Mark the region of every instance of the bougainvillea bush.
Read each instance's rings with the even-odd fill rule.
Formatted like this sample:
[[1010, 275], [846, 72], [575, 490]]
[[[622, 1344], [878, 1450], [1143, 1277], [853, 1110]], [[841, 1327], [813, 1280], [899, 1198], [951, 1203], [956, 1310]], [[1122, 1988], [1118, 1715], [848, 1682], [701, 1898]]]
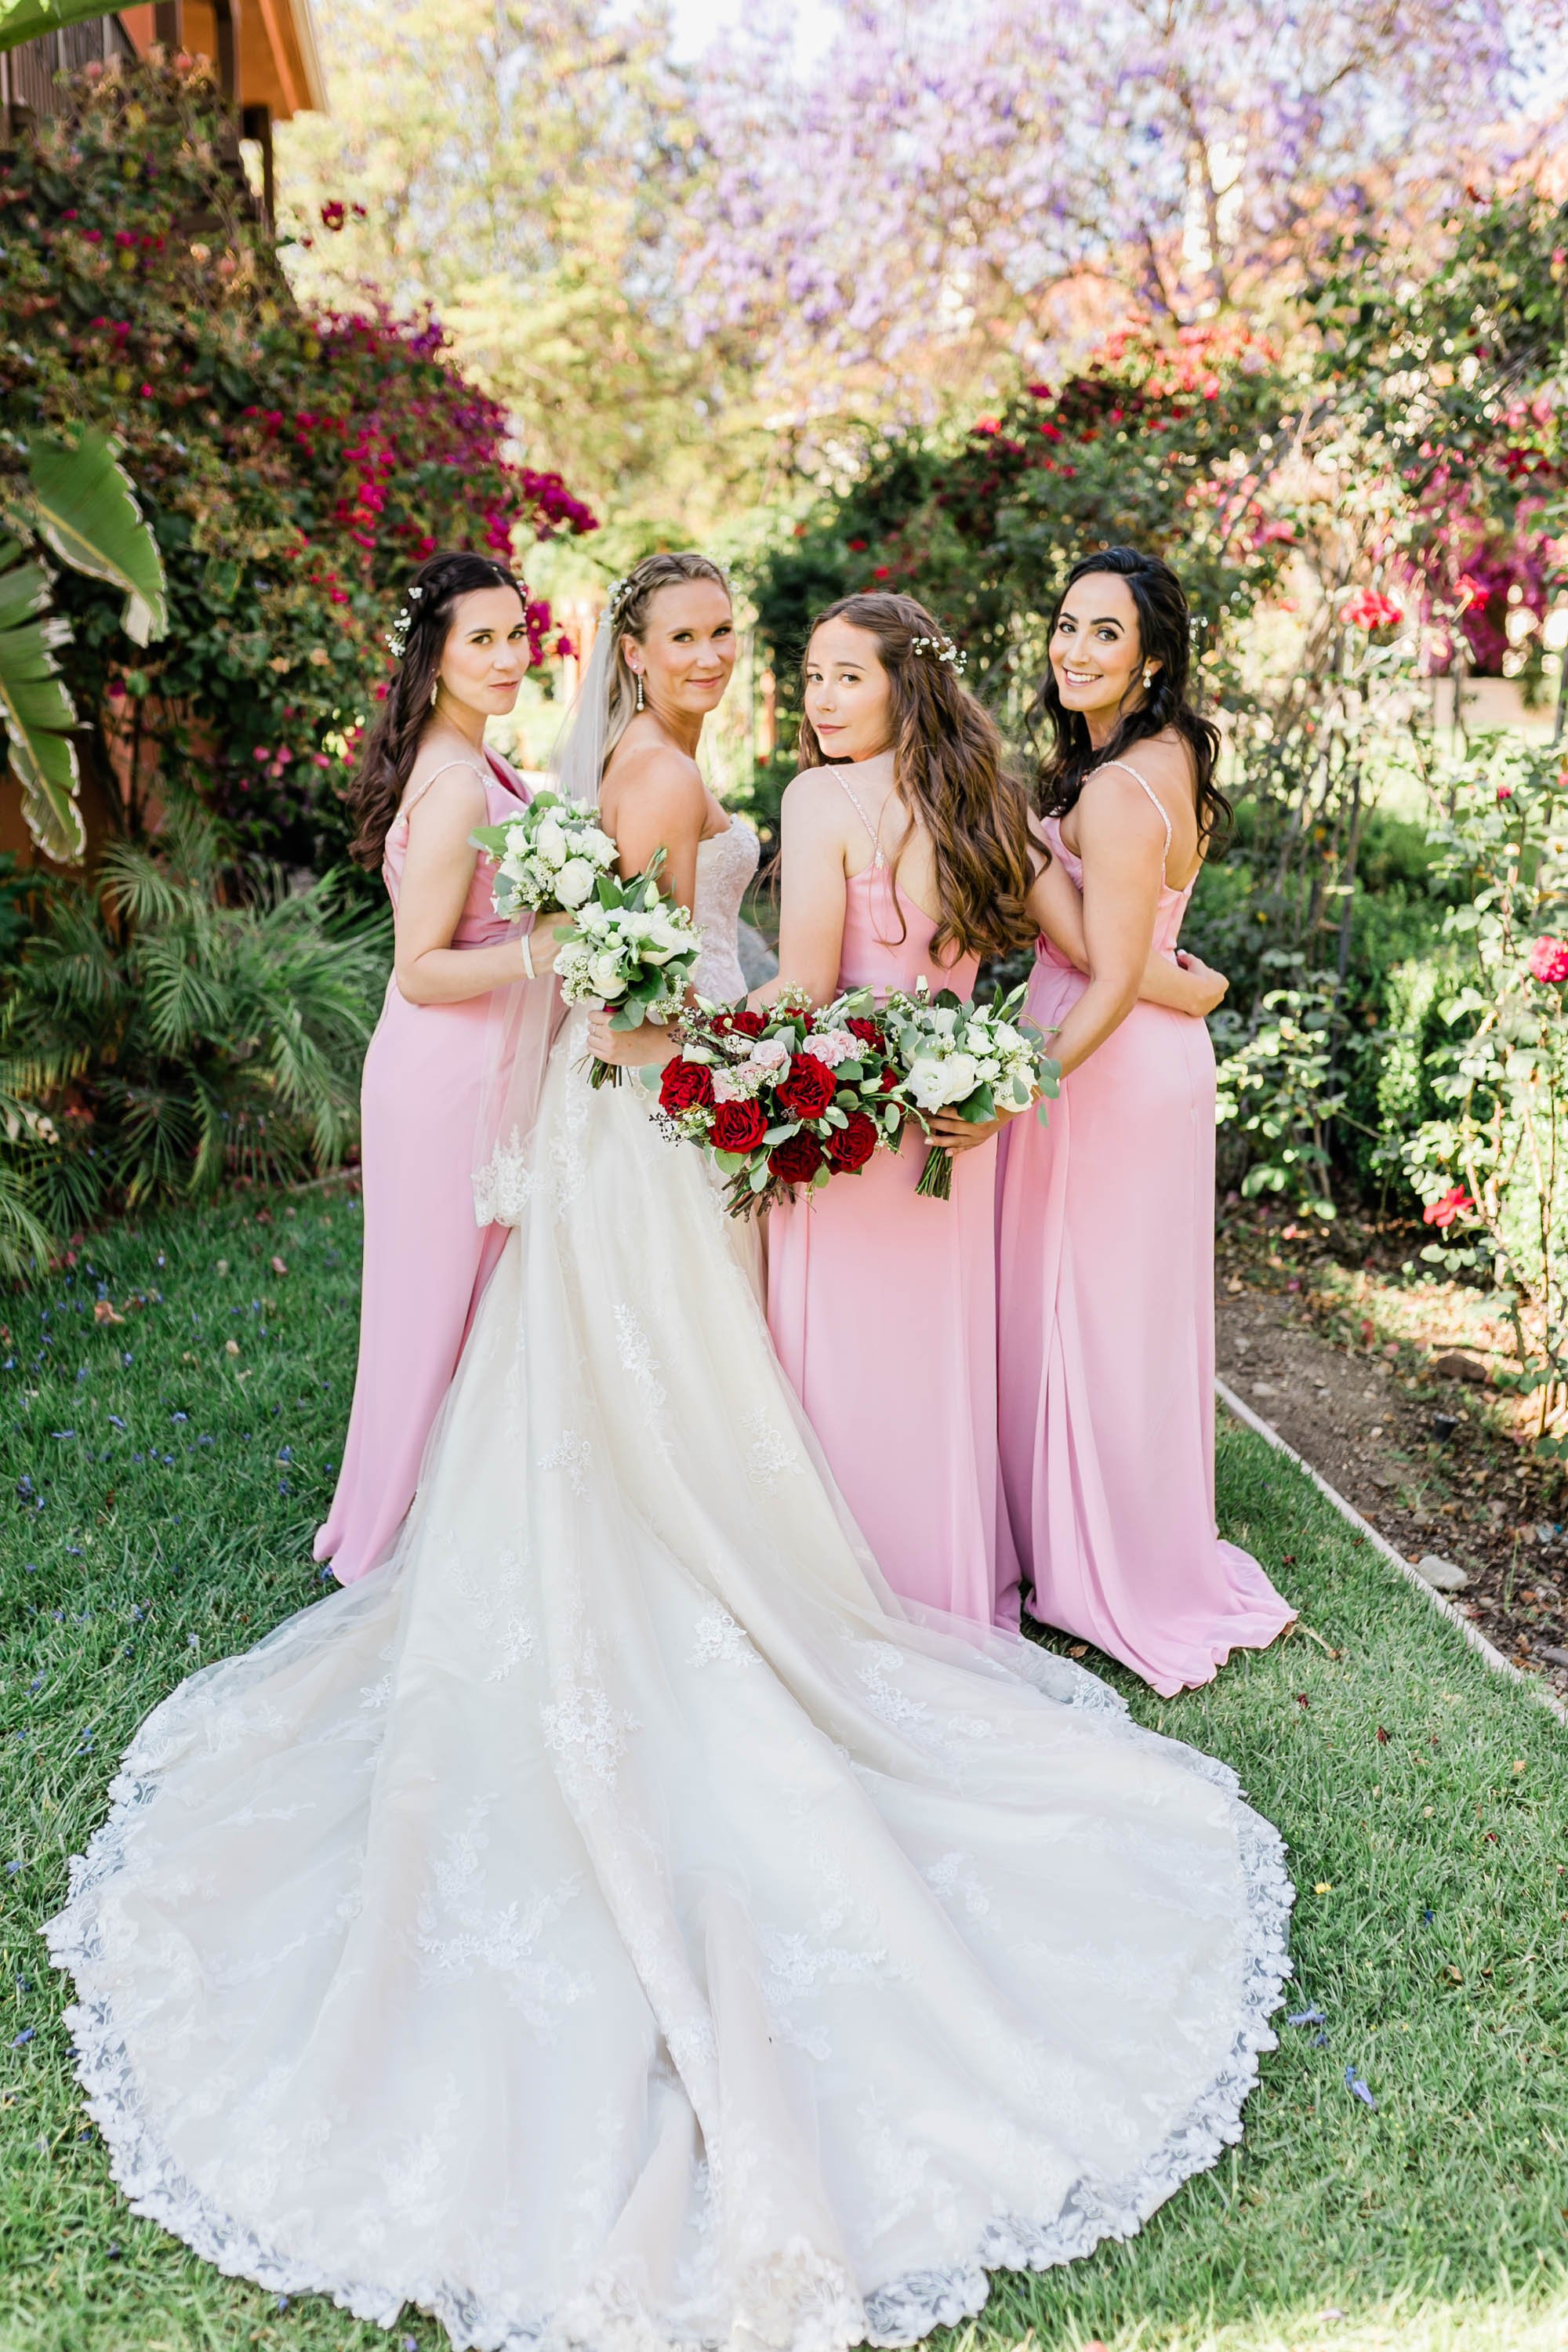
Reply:
[[1279, 480], [1290, 390], [1273, 346], [1238, 323], [1217, 321], [1168, 334], [1135, 320], [1109, 339], [1082, 370], [1059, 384], [1030, 383], [998, 414], [981, 417], [957, 440], [910, 434], [879, 444], [857, 480], [827, 496], [764, 564], [756, 589], [763, 633], [773, 649], [786, 709], [791, 707], [810, 615], [838, 595], [870, 588], [914, 593], [935, 611], [967, 650], [970, 678], [1005, 718], [1020, 723], [1045, 666], [1045, 620], [1075, 557], [1098, 544], [1128, 541], [1178, 561], [1198, 620], [1198, 666], [1211, 692], [1225, 691], [1236, 628], [1275, 582], [1296, 533]]
[[[27, 133], [0, 172], [0, 236], [7, 331], [0, 347], [1, 468], [15, 464], [26, 429], [110, 425], [165, 555], [172, 615], [168, 636], [143, 656], [125, 643], [114, 595], [89, 582], [60, 582], [58, 599], [74, 626], [63, 660], [90, 736], [85, 751], [112, 801], [126, 780], [131, 830], [180, 782], [193, 783], [251, 847], [319, 871], [342, 856], [344, 761], [388, 672], [384, 634], [404, 581], [437, 545], [470, 546], [524, 560], [530, 540], [593, 530], [595, 520], [556, 476], [533, 473], [512, 461], [507, 414], [458, 375], [433, 320], [304, 315], [292, 299], [273, 238], [224, 146], [223, 118], [205, 67], [157, 59], [128, 68], [90, 67], [71, 84], [63, 112]], [[540, 601], [528, 614], [536, 660], [542, 659], [551, 614]], [[321, 234], [341, 227], [344, 205], [325, 205]]]

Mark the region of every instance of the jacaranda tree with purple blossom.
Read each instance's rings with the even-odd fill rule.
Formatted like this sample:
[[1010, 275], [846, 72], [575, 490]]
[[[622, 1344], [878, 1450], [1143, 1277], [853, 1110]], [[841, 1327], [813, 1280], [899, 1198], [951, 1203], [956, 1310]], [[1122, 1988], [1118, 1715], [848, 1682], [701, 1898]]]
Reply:
[[1522, 13], [1504, 0], [1117, 0], [1090, 10], [1047, 0], [841, 0], [838, 26], [808, 69], [795, 57], [788, 11], [777, 10], [709, 49], [699, 114], [712, 168], [694, 191], [686, 278], [689, 332], [748, 353], [768, 389], [800, 419], [926, 413], [948, 393], [970, 398], [1049, 366], [1064, 338], [1103, 331], [1129, 303], [1181, 325], [1234, 306], [1266, 312], [1351, 220], [1394, 222], [1408, 243], [1466, 180], [1529, 149], [1547, 58], [1565, 29], [1563, 0]]

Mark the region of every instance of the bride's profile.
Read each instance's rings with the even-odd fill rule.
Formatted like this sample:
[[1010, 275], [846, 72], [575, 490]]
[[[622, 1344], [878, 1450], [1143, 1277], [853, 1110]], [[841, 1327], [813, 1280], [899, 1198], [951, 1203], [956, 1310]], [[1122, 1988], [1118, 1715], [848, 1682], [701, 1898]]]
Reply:
[[[482, 1197], [510, 1225], [392, 1562], [182, 1685], [142, 1727], [49, 1939], [79, 1988], [70, 2020], [88, 2101], [130, 2201], [221, 2267], [284, 2292], [320, 2292], [383, 2326], [413, 2302], [481, 2352], [844, 2352], [861, 2342], [906, 2347], [981, 2306], [992, 2269], [1055, 2264], [1126, 2234], [1236, 2137], [1284, 1975], [1289, 1891], [1279, 1842], [1218, 1763], [1136, 1727], [1104, 1685], [1031, 1644], [915, 1617], [890, 1595], [846, 1512], [783, 1372], [702, 1155], [664, 1139], [643, 1086], [590, 1087], [584, 1011], [562, 1026], [526, 1118], [499, 1128]], [[682, 664], [661, 652], [673, 601], [720, 580], [711, 565], [649, 583], [641, 565], [617, 593], [560, 773], [595, 796], [622, 667], [658, 698]], [[710, 993], [729, 981], [742, 881], [733, 826], [703, 835], [689, 866]]]

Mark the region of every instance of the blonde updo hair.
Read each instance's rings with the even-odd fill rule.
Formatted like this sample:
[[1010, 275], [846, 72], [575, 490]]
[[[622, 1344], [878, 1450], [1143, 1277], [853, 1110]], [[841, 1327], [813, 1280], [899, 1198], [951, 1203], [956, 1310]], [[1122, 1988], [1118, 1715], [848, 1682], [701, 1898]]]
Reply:
[[637, 678], [625, 659], [626, 639], [643, 640], [655, 596], [664, 588], [701, 581], [711, 582], [730, 597], [729, 583], [719, 565], [695, 551], [659, 552], [644, 558], [613, 588], [603, 625], [612, 630], [604, 757], [606, 761], [637, 713]]

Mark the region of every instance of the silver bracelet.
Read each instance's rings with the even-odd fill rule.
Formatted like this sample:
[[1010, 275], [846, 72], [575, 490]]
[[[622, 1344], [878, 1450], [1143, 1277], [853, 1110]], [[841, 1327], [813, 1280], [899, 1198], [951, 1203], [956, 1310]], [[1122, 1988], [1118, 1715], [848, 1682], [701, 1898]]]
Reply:
[[538, 977], [533, 960], [530, 934], [526, 931], [520, 935], [520, 943], [525, 973], [528, 980], [532, 981]]

